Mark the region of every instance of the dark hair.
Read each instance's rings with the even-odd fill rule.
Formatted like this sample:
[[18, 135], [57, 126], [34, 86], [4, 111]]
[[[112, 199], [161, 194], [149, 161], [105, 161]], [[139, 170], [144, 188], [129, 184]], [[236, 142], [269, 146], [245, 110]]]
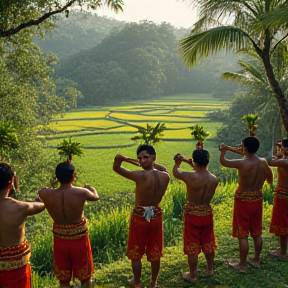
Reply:
[[2, 189], [6, 187], [8, 183], [8, 182], [12, 180], [14, 175], [14, 172], [13, 167], [6, 163], [0, 163], [0, 189]]
[[282, 147], [284, 148], [288, 148], [288, 138], [284, 138], [282, 141]]
[[146, 152], [150, 155], [156, 155], [156, 152], [153, 146], [149, 144], [144, 144], [140, 145], [137, 149], [137, 156], [140, 152], [144, 151], [148, 151]]
[[242, 141], [244, 148], [248, 153], [255, 154], [258, 150], [260, 146], [260, 142], [258, 138], [250, 136], [251, 137], [244, 138]]
[[201, 167], [206, 166], [209, 164], [209, 152], [207, 150], [201, 149], [198, 149], [194, 150], [192, 155], [194, 163]]
[[75, 169], [74, 165], [68, 162], [64, 162], [58, 164], [55, 170], [56, 177], [61, 184], [65, 184], [70, 182], [75, 171]]

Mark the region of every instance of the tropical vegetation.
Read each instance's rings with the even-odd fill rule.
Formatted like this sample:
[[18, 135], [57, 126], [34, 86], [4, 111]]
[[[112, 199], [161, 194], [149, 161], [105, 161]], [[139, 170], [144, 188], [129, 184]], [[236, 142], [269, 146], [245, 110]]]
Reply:
[[287, 20], [283, 21], [281, 25], [267, 25], [261, 20], [271, 12], [281, 8], [288, 3], [284, 0], [280, 1], [276, 0], [262, 0], [258, 1], [234, 0], [209, 0], [203, 1], [201, 0], [189, 1], [194, 3], [199, 10], [199, 20], [195, 23], [190, 35], [184, 38], [180, 42], [181, 54], [186, 64], [190, 66], [199, 60], [224, 49], [229, 50], [234, 49], [234, 51], [252, 52], [258, 56], [265, 71], [267, 81], [278, 104], [283, 125], [287, 135], [288, 131], [288, 106], [284, 88], [280, 85], [281, 79], [275, 70], [277, 66], [273, 65], [272, 58], [283, 50], [283, 45], [287, 48]]

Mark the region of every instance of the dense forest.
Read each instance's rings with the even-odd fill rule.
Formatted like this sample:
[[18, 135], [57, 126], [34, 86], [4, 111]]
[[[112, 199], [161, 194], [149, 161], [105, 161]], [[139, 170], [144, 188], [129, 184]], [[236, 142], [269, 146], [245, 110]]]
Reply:
[[169, 24], [165, 23], [158, 25], [152, 22], [143, 21], [139, 24], [134, 23], [126, 24], [122, 22], [104, 18], [89, 14], [74, 13], [71, 17], [75, 17], [72, 24], [64, 17], [58, 19], [52, 34], [44, 41], [36, 40], [44, 51], [48, 51], [58, 54], [59, 60], [54, 77], [56, 79], [68, 79], [76, 83], [77, 88], [85, 97], [78, 100], [78, 105], [100, 105], [108, 101], [120, 101], [130, 99], [141, 99], [150, 98], [161, 95], [170, 95], [182, 93], [213, 93], [222, 97], [231, 97], [236, 86], [235, 84], [221, 79], [221, 73], [228, 71], [235, 71], [237, 64], [237, 59], [232, 52], [228, 55], [221, 53], [214, 58], [209, 59], [192, 69], [188, 69], [180, 58], [178, 51], [178, 37], [182, 37], [190, 31], [183, 29], [177, 29]]

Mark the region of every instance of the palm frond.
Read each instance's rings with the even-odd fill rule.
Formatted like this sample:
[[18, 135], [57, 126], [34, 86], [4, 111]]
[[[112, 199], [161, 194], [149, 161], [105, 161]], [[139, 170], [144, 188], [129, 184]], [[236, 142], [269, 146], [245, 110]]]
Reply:
[[221, 26], [199, 33], [192, 35], [192, 34], [180, 40], [180, 52], [183, 59], [188, 67], [196, 63], [201, 59], [203, 59], [218, 52], [223, 49], [228, 50], [234, 47], [238, 50], [246, 47], [249, 40], [253, 42], [249, 35], [241, 29], [231, 26]]

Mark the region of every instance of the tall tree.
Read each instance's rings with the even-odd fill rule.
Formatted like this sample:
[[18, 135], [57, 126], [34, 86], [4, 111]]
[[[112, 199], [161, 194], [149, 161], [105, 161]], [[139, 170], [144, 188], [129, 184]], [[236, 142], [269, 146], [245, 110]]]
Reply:
[[263, 17], [285, 4], [287, 0], [261, 0], [257, 1], [249, 0], [191, 0], [199, 9], [200, 20], [196, 22], [191, 34], [180, 41], [180, 47], [183, 59], [188, 66], [195, 64], [200, 59], [224, 49], [228, 50], [233, 49], [237, 51], [255, 51], [258, 55], [265, 70], [267, 79], [279, 106], [282, 122], [286, 132], [288, 135], [288, 99], [285, 97], [283, 88], [280, 86], [279, 81], [275, 73], [275, 68], [272, 63], [271, 58], [273, 54], [277, 52], [281, 43], [287, 41], [287, 22], [276, 27], [264, 25], [263, 21]]
[[11, 36], [26, 28], [39, 25], [46, 20], [57, 14], [64, 12], [68, 18], [69, 12], [69, 8], [76, 6], [85, 9], [96, 9], [105, 5], [116, 12], [123, 10], [122, 5], [124, 4], [122, 0], [74, 0], [64, 0], [66, 1], [58, 0], [20, 0], [22, 1], [14, 0], [2, 0], [0, 3], [0, 38]]

